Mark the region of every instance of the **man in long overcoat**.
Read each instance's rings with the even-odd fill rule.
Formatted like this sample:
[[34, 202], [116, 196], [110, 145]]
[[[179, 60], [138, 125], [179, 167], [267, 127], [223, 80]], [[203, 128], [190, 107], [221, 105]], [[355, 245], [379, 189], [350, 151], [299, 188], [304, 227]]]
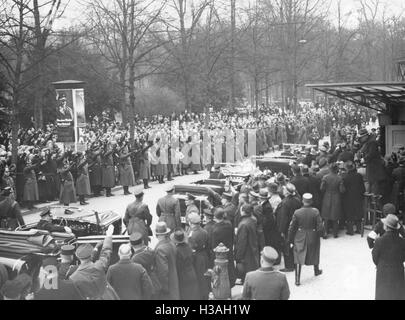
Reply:
[[177, 229], [181, 227], [181, 219], [180, 204], [179, 200], [174, 197], [174, 186], [170, 185], [166, 190], [167, 194], [166, 196], [158, 200], [158, 203], [156, 209], [157, 216], [159, 217], [159, 221], [164, 221], [169, 229], [173, 230]]
[[60, 174], [61, 178], [61, 184], [60, 197], [59, 199], [60, 203], [68, 207], [70, 203], [75, 203], [76, 201], [76, 192], [74, 184], [73, 177], [70, 171], [69, 167], [65, 166], [65, 168], [61, 170]]
[[100, 196], [100, 193], [102, 189], [102, 172], [101, 161], [100, 152], [99, 150], [95, 150], [93, 151], [89, 151], [88, 155], [91, 160], [89, 164], [89, 174], [91, 187], [94, 195], [96, 197]]
[[342, 177], [345, 191], [343, 195], [343, 209], [345, 217], [348, 235], [353, 235], [353, 225], [356, 224], [356, 233], [360, 233], [361, 227], [361, 221], [363, 217], [364, 213], [364, 199], [365, 187], [364, 180], [361, 174], [358, 173], [355, 166], [353, 162], [350, 161], [346, 163], [346, 169], [347, 173]]
[[184, 232], [180, 229], [171, 234], [170, 238], [176, 246], [176, 265], [178, 276], [180, 296], [180, 300], [201, 300], [198, 281], [193, 262], [193, 252], [191, 248], [187, 242]]
[[135, 195], [136, 201], [132, 203], [127, 207], [123, 221], [127, 228], [129, 236], [130, 235], [135, 232], [140, 232], [143, 236], [144, 243], [146, 246], [149, 242], [149, 236], [152, 236], [150, 228], [151, 223], [153, 218], [149, 210], [148, 205], [143, 202], [144, 193], [142, 189], [138, 188], [134, 193]]
[[141, 152], [138, 159], [139, 161], [139, 178], [143, 181], [145, 190], [150, 188], [149, 183], [148, 185], [151, 176], [150, 167], [150, 165], [148, 153], [148, 147], [149, 147], [147, 143], [146, 142], [143, 146], [144, 148]]
[[209, 282], [208, 278], [205, 275], [209, 267], [208, 240], [208, 234], [205, 230], [201, 228], [201, 216], [197, 213], [190, 213], [189, 218], [190, 228], [188, 232], [188, 242], [190, 246], [193, 251], [193, 263], [197, 278], [199, 289], [200, 294], [199, 295], [199, 300], [208, 300], [208, 296], [210, 291]]
[[155, 248], [155, 266], [158, 279], [160, 283], [161, 289], [158, 295], [158, 300], [179, 300], [180, 298], [178, 275], [176, 263], [176, 248], [169, 238], [171, 231], [167, 226], [165, 222], [158, 222], [155, 230], [155, 234], [158, 240], [158, 243]]
[[303, 199], [303, 208], [297, 210], [294, 214], [289, 229], [288, 242], [294, 245], [294, 262], [296, 266], [296, 285], [299, 286], [300, 284], [301, 269], [302, 265], [314, 266], [315, 277], [319, 275], [323, 272], [319, 269], [320, 251], [320, 238], [323, 234], [323, 226], [321, 217], [318, 209], [312, 207], [312, 202], [313, 196], [310, 194], [304, 194]]
[[131, 160], [131, 154], [128, 149], [128, 146], [124, 146], [119, 155], [120, 157], [119, 171], [120, 183], [123, 187], [124, 191], [124, 195], [130, 195], [129, 188], [130, 186], [134, 186], [135, 184], [135, 178]]
[[321, 186], [321, 190], [323, 193], [322, 207], [321, 214], [323, 219], [325, 223], [325, 239], [327, 236], [329, 227], [328, 229], [329, 222], [332, 222], [333, 226], [333, 233], [335, 238], [337, 238], [339, 230], [338, 222], [342, 217], [342, 195], [345, 191], [343, 182], [342, 178], [338, 174], [338, 167], [336, 164], [332, 164], [330, 168], [331, 173], [322, 178]]
[[235, 273], [234, 250], [233, 246], [234, 242], [234, 229], [232, 225], [229, 221], [225, 219], [225, 215], [223, 209], [217, 208], [214, 212], [214, 219], [215, 223], [212, 229], [212, 237], [210, 243], [211, 256], [215, 257], [213, 250], [218, 247], [219, 244], [224, 244], [229, 250], [227, 257], [228, 261], [228, 272], [230, 283], [231, 289], [235, 284], [236, 277]]
[[103, 153], [101, 158], [102, 160], [102, 187], [106, 189], [106, 196], [109, 197], [113, 196], [112, 192], [111, 194], [111, 189], [114, 188], [115, 184], [115, 173], [113, 155], [114, 151], [110, 144], [107, 150]]
[[303, 206], [296, 193], [296, 189], [294, 185], [288, 184], [286, 188], [286, 197], [282, 201], [278, 207], [276, 211], [277, 226], [282, 238], [284, 246], [283, 251], [284, 259], [284, 263], [285, 267], [280, 271], [286, 272], [290, 272], [294, 271], [294, 262], [293, 251], [288, 245], [288, 231], [294, 212]]
[[405, 240], [399, 236], [398, 230], [400, 227], [398, 218], [394, 215], [389, 215], [383, 220], [385, 232], [384, 235], [376, 240], [375, 245], [372, 251], [372, 255], [373, 261], [377, 267], [376, 280], [376, 300], [405, 300], [405, 294], [404, 264], [405, 260]]
[[76, 190], [79, 197], [80, 203], [80, 205], [85, 205], [89, 203], [85, 202], [85, 197], [90, 195], [91, 193], [90, 182], [88, 168], [88, 164], [86, 160], [82, 159], [78, 166], [78, 177], [76, 181]]
[[235, 258], [237, 266], [238, 272], [238, 277], [244, 281], [246, 274], [251, 271], [257, 270], [259, 267], [259, 248], [257, 230], [257, 224], [255, 219], [253, 219], [253, 205], [246, 205], [242, 207], [241, 214], [241, 219], [238, 226], [235, 243]]

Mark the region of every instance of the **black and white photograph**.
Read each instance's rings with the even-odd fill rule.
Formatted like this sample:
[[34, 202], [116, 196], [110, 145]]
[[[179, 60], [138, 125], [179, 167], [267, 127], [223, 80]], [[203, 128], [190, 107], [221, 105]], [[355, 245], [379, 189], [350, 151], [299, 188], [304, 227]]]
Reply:
[[148, 301], [140, 307], [154, 319], [256, 315], [259, 300], [344, 301], [405, 300], [405, 0], [0, 0], [0, 300], [116, 300]]

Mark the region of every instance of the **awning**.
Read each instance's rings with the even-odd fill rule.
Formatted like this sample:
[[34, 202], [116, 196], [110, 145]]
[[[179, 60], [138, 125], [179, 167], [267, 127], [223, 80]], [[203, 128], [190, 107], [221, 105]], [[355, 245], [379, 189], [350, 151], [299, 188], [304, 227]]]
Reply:
[[369, 108], [382, 112], [387, 112], [388, 106], [405, 106], [405, 82], [368, 82], [364, 83], [339, 83], [317, 84], [308, 84], [307, 87], [344, 100]]

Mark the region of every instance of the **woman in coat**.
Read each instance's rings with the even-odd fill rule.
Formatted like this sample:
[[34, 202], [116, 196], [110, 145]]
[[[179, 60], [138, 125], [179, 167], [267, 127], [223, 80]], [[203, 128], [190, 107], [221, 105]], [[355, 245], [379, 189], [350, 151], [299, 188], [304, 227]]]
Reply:
[[333, 233], [335, 238], [337, 238], [339, 229], [338, 222], [342, 217], [342, 195], [345, 191], [343, 182], [342, 178], [338, 174], [339, 169], [337, 164], [332, 164], [330, 167], [330, 173], [326, 175], [322, 178], [321, 186], [321, 190], [323, 193], [322, 208], [321, 212], [325, 225], [325, 238], [327, 238], [328, 230], [328, 225], [331, 221], [333, 225]]
[[405, 300], [404, 262], [405, 260], [405, 240], [399, 236], [399, 231], [400, 225], [397, 216], [390, 214], [386, 218], [381, 220], [383, 222], [385, 231], [384, 235], [375, 241], [375, 245], [372, 251], [372, 255], [373, 261], [377, 267], [376, 278], [376, 300]]
[[343, 209], [345, 217], [348, 235], [353, 235], [353, 225], [356, 224], [356, 233], [360, 234], [361, 226], [361, 221], [363, 217], [364, 213], [364, 197], [365, 189], [364, 180], [361, 174], [358, 173], [354, 163], [350, 161], [346, 163], [346, 169], [347, 173], [343, 177], [343, 182], [345, 191], [343, 195]]
[[179, 230], [171, 234], [170, 238], [176, 246], [176, 264], [179, 284], [180, 298], [182, 300], [199, 300], [200, 296], [198, 282], [196, 273], [193, 264], [193, 254], [192, 250], [185, 240], [185, 236], [183, 230]]
[[65, 206], [69, 206], [70, 203], [75, 203], [76, 201], [76, 193], [72, 173], [71, 175], [70, 168], [66, 166], [65, 167], [65, 168], [61, 170], [60, 174], [61, 176], [61, 186], [60, 197], [59, 199], [61, 204]]

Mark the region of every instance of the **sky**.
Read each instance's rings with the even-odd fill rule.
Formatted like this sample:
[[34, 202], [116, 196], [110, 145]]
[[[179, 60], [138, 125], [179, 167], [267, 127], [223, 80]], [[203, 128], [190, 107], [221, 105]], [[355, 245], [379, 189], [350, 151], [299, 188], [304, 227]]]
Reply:
[[[63, 3], [68, 5], [62, 18], [55, 23], [55, 29], [65, 28], [79, 23], [85, 21], [85, 14], [84, 10], [85, 8], [84, 4], [89, 0], [62, 0]], [[378, 13], [378, 18], [382, 19], [385, 11], [385, 16], [397, 15], [401, 13], [405, 16], [405, 0], [378, 0], [380, 2]], [[346, 19], [346, 26], [351, 27], [355, 27], [357, 23], [357, 12], [360, 7], [360, 0], [341, 0], [342, 10], [343, 15], [351, 13]], [[338, 0], [329, 0], [332, 4], [330, 8], [330, 18], [332, 22], [336, 23], [337, 19], [337, 6]], [[237, 7], [243, 7], [256, 0], [236, 0], [237, 4]], [[373, 3], [377, 0], [364, 0], [368, 3]], [[158, 3], [161, 0], [154, 0]], [[39, 0], [43, 2], [48, 0]]]

